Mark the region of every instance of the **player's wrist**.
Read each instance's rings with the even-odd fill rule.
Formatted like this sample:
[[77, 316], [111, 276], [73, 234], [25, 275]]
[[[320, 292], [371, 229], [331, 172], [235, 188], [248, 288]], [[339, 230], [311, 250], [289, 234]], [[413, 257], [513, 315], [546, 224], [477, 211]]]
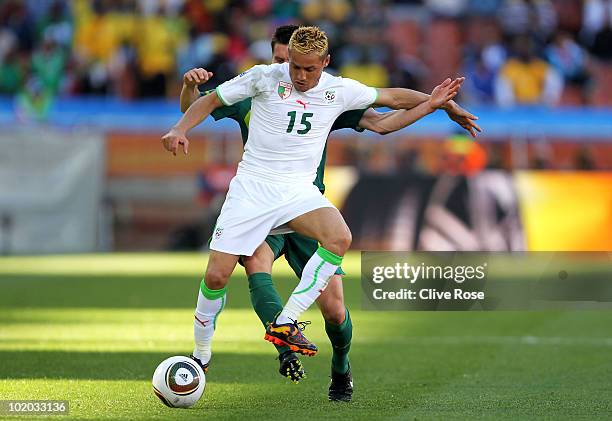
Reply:
[[430, 98], [429, 102], [428, 100], [427, 103], [427, 110], [430, 114], [431, 113], [439, 109], [443, 109], [443, 108], [446, 104], [447, 103], [442, 104], [436, 103], [433, 98]]
[[448, 112], [452, 112], [452, 111], [456, 105], [455, 101], [453, 100], [451, 100], [447, 102], [440, 108]]
[[170, 129], [170, 133], [171, 133], [174, 135], [178, 135], [185, 136], [187, 131], [184, 128], [177, 124]]

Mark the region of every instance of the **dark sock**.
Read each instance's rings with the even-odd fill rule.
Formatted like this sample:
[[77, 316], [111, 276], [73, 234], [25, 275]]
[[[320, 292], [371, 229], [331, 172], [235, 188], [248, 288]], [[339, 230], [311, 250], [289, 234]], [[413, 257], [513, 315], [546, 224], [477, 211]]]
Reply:
[[349, 360], [348, 356], [350, 349], [352, 334], [352, 324], [348, 308], [346, 311], [345, 320], [340, 324], [335, 324], [325, 321], [325, 329], [332, 345], [333, 352], [332, 357], [332, 370], [339, 374], [345, 374], [349, 368]]
[[[248, 278], [251, 303], [257, 315], [265, 327], [274, 320], [277, 314], [282, 311], [283, 305], [280, 297], [273, 284], [272, 279], [270, 274], [261, 272], [252, 274]], [[290, 350], [285, 346], [275, 346], [280, 354]]]

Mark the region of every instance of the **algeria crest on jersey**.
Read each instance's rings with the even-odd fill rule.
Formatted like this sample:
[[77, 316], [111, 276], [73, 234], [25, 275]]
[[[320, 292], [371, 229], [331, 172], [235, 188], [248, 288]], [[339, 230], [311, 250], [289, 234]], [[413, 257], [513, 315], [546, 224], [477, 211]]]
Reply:
[[289, 97], [291, 94], [293, 86], [291, 83], [283, 82], [284, 81], [279, 81], [278, 88], [277, 92], [281, 99], [285, 99]]
[[327, 102], [328, 103], [332, 103], [334, 102], [336, 97], [336, 93], [335, 90], [327, 90], [324, 95], [325, 99]]

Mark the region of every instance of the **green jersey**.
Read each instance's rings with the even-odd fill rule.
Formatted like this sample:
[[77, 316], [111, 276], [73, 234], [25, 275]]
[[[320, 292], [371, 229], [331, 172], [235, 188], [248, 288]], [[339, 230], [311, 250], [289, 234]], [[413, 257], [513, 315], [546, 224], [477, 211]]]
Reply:
[[[216, 121], [226, 118], [230, 118], [238, 123], [240, 127], [243, 144], [247, 143], [249, 131], [249, 123], [251, 107], [251, 97], [230, 106], [223, 106], [216, 109], [211, 114]], [[358, 124], [367, 109], [353, 110], [344, 112], [336, 119], [330, 131], [338, 130], [345, 128], [349, 128], [360, 132], [364, 130]], [[322, 154], [321, 160], [317, 170], [317, 174], [313, 183], [317, 186], [322, 193], [326, 190], [323, 182], [326, 159], [326, 155], [327, 143]], [[213, 91], [206, 91], [203, 96], [209, 93]]]

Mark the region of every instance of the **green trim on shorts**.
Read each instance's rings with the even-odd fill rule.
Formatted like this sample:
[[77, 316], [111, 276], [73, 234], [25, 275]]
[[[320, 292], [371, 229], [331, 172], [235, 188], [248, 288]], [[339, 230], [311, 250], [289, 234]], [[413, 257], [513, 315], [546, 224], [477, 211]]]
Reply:
[[285, 234], [276, 234], [274, 235], [268, 235], [265, 239], [265, 241], [268, 245], [272, 251], [274, 256], [274, 260], [275, 260], [282, 256], [285, 252]]

